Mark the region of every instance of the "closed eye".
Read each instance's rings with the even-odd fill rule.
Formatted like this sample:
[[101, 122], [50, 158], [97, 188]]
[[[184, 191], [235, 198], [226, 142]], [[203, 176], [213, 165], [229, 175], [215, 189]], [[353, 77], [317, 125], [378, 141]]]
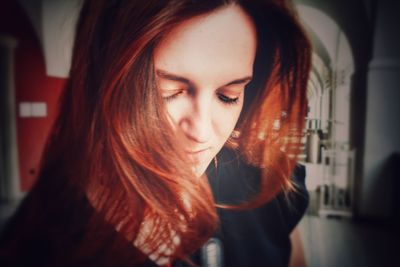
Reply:
[[231, 105], [233, 104], [237, 104], [239, 99], [239, 97], [234, 97], [236, 98], [229, 97], [223, 94], [219, 93], [218, 96], [219, 100], [225, 104]]
[[180, 95], [183, 94], [184, 90], [170, 90], [172, 91], [167, 93], [169, 94], [163, 94], [163, 98], [166, 102], [170, 101], [174, 99]]

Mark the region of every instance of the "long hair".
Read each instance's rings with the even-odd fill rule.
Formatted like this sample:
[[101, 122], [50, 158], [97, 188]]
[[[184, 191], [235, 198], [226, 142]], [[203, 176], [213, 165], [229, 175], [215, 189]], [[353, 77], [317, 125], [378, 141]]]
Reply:
[[285, 1], [271, 0], [228, 1], [220, 0], [165, 0], [132, 1], [88, 0], [83, 5], [78, 22], [70, 75], [61, 100], [60, 112], [49, 138], [42, 161], [40, 177], [31, 194], [32, 198], [44, 199], [53, 196], [48, 204], [50, 211], [72, 206], [85, 197], [95, 211], [88, 217], [80, 253], [96, 250], [93, 235], [101, 241], [101, 223], [109, 225], [125, 239], [133, 245], [144, 222], [152, 221], [152, 229], [145, 241], [148, 251], [155, 251], [161, 243], [171, 244], [173, 238], [165, 232], [172, 231], [182, 239], [173, 256], [182, 259], [197, 249], [216, 230], [217, 220], [215, 205], [206, 177], [194, 177], [187, 161], [177, 147], [179, 143], [168, 120], [162, 98], [156, 87], [153, 63], [153, 51], [162, 38], [178, 24], [190, 18], [204, 14], [231, 4], [236, 4], [242, 7], [254, 21], [258, 40], [253, 80], [249, 85], [250, 94], [245, 96], [245, 107], [236, 129], [240, 134], [232, 137], [226, 144], [239, 149], [249, 164], [260, 167], [262, 171], [262, 180], [260, 192], [254, 200], [243, 206], [252, 207], [270, 200], [279, 190], [291, 188], [290, 176], [296, 163], [296, 158], [300, 151], [300, 144], [306, 109], [306, 85], [310, 64], [310, 45], [294, 13]]

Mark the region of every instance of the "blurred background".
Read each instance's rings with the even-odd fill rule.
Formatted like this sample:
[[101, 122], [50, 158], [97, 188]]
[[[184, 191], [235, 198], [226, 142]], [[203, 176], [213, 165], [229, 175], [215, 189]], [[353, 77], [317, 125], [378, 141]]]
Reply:
[[[301, 234], [308, 266], [400, 266], [400, 261], [395, 250], [399, 235], [400, 215], [400, 123], [400, 0], [294, 0], [296, 8], [313, 44], [313, 65], [308, 87], [308, 98], [309, 102], [304, 141], [304, 148], [300, 160], [306, 167], [308, 189], [310, 193], [310, 206], [300, 225]], [[82, 0], [0, 0], [0, 227], [13, 213], [21, 200], [36, 181], [41, 155], [50, 127], [56, 116], [59, 97], [68, 75], [75, 26]]]

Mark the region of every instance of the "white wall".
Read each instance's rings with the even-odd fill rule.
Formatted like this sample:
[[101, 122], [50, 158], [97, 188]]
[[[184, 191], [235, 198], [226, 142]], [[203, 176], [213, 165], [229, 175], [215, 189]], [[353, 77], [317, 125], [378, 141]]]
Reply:
[[41, 0], [39, 1], [19, 0], [19, 2], [24, 9], [31, 21], [42, 45], [43, 52], [45, 59], [47, 75], [55, 77], [67, 77], [69, 72], [71, 61], [73, 41], [74, 41], [75, 27], [78, 17], [81, 5], [84, 1], [80, 0]]

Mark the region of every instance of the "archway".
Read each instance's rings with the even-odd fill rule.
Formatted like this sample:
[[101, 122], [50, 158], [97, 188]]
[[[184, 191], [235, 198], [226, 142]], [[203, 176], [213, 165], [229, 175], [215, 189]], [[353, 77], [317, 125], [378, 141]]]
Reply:
[[352, 86], [351, 82], [354, 71], [354, 59], [348, 39], [343, 31], [333, 19], [318, 9], [303, 5], [297, 5], [298, 12], [308, 32], [314, 48], [311, 74], [308, 86], [308, 99], [309, 103], [306, 130], [305, 163], [308, 174], [308, 186], [309, 190], [318, 192], [316, 212], [326, 215], [330, 214], [352, 216], [352, 204], [355, 158], [355, 149], [350, 146], [351, 114], [351, 92]]

